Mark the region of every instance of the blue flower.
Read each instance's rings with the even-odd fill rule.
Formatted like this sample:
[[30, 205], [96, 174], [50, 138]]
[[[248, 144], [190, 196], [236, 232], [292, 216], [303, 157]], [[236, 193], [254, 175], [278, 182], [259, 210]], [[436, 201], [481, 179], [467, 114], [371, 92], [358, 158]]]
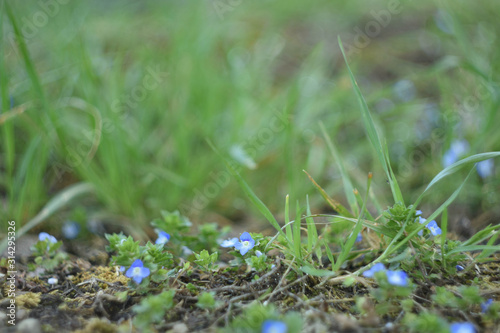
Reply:
[[46, 240], [50, 243], [57, 243], [57, 239], [53, 236], [52, 236], [45, 232], [41, 232], [39, 235], [39, 240], [42, 241], [46, 241]]
[[81, 227], [77, 222], [73, 221], [67, 221], [63, 223], [62, 230], [63, 236], [67, 239], [75, 239], [78, 235], [80, 231]]
[[454, 323], [450, 325], [450, 332], [453, 333], [475, 333], [476, 331], [473, 324], [472, 324], [468, 322], [465, 322], [461, 323]]
[[259, 257], [262, 255], [262, 252], [258, 250], [256, 250], [255, 253], [256, 256]]
[[432, 221], [428, 223], [426, 227], [430, 230], [433, 236], [441, 235], [442, 231], [437, 224], [436, 221], [432, 220]]
[[222, 247], [234, 247], [238, 242], [238, 238], [233, 238], [231, 239], [225, 240], [219, 245]]
[[56, 278], [49, 278], [47, 282], [52, 285], [54, 285], [58, 283], [58, 279]]
[[234, 245], [235, 249], [240, 251], [241, 255], [244, 255], [255, 246], [255, 241], [248, 232], [244, 232], [240, 237], [240, 242], [238, 242]]
[[270, 320], [266, 320], [263, 324], [262, 329], [262, 333], [286, 333], [288, 330], [287, 326], [284, 322], [280, 321]]
[[120, 266], [119, 271], [123, 273], [124, 271], [125, 273], [126, 268], [124, 266]]
[[493, 302], [493, 299], [488, 299], [488, 300], [480, 305], [482, 310], [482, 313], [486, 313]]
[[130, 267], [125, 274], [128, 278], [132, 278], [137, 284], [140, 284], [142, 280], [146, 277], [150, 275], [150, 271], [149, 268], [144, 267], [143, 263], [140, 259], [136, 259]]
[[386, 270], [385, 266], [381, 263], [378, 263], [376, 264], [368, 270], [364, 272], [363, 271], [363, 276], [366, 277], [370, 278], [374, 276], [375, 273], [380, 271], [384, 271]]
[[165, 244], [170, 240], [171, 236], [167, 233], [163, 231], [161, 231], [158, 233], [158, 237], [155, 243], [158, 244]]
[[361, 233], [359, 233], [356, 238], [355, 243], [357, 243], [361, 242], [363, 238]]
[[451, 143], [450, 148], [444, 153], [442, 163], [444, 167], [447, 167], [452, 164], [456, 162], [456, 161], [467, 153], [469, 149], [469, 143], [465, 140], [456, 140]]
[[386, 273], [388, 281], [391, 285], [400, 286], [407, 286], [408, 282], [408, 275], [403, 271], [393, 271], [387, 270]]
[[460, 265], [456, 265], [456, 268], [457, 272], [463, 271], [464, 269], [464, 267]]
[[492, 176], [494, 171], [494, 164], [493, 159], [489, 159], [477, 163], [476, 168], [477, 166], [477, 172], [480, 177], [484, 179], [485, 178]]

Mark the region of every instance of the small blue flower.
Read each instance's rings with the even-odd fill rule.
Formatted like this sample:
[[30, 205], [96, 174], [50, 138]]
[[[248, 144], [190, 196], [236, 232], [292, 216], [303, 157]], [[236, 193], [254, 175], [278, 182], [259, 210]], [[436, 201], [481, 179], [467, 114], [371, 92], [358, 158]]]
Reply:
[[441, 235], [442, 231], [437, 224], [436, 221], [432, 220], [432, 221], [428, 223], [426, 227], [430, 230], [433, 236]]
[[132, 278], [137, 284], [140, 284], [142, 280], [146, 277], [150, 275], [150, 271], [149, 268], [144, 267], [143, 263], [140, 259], [136, 259], [130, 267], [125, 274], [128, 278]]
[[400, 286], [407, 286], [408, 282], [408, 275], [403, 271], [393, 271], [387, 270], [389, 271], [386, 271], [388, 281], [391, 285]]
[[231, 239], [225, 240], [219, 245], [222, 247], [234, 247], [238, 242], [238, 238], [233, 238]]
[[363, 238], [361, 233], [359, 233], [356, 238], [355, 243], [357, 243], [361, 242]]
[[52, 285], [54, 285], [58, 283], [58, 279], [56, 278], [49, 278], [47, 282]]
[[45, 232], [41, 232], [39, 235], [39, 239], [40, 241], [44, 241], [46, 240], [51, 243], [57, 243], [57, 239], [49, 234]]
[[165, 244], [170, 240], [171, 236], [167, 233], [163, 231], [159, 231], [158, 236], [158, 237], [155, 243], [164, 245]]
[[460, 323], [454, 323], [450, 325], [450, 332], [453, 333], [475, 333], [476, 331], [473, 324], [472, 324], [468, 322], [464, 322]]
[[469, 143], [465, 140], [456, 140], [451, 143], [450, 148], [444, 153], [442, 163], [444, 167], [447, 167], [452, 164], [456, 162], [456, 161], [467, 153], [469, 149]]
[[488, 299], [488, 300], [480, 305], [482, 310], [482, 313], [486, 313], [493, 302], [493, 299]]
[[256, 250], [255, 253], [256, 256], [259, 257], [262, 255], [262, 252], [258, 250]]
[[235, 249], [240, 251], [241, 255], [244, 255], [255, 246], [255, 241], [248, 232], [244, 232], [240, 237], [240, 242], [238, 242], [234, 245]]
[[287, 326], [284, 322], [280, 321], [270, 320], [266, 320], [263, 324], [262, 329], [262, 333], [286, 333], [288, 330]]
[[386, 270], [385, 266], [381, 263], [378, 263], [376, 264], [368, 270], [364, 272], [363, 272], [362, 276], [370, 278], [373, 277], [375, 273], [380, 271], [384, 271]]
[[73, 221], [65, 221], [62, 227], [62, 232], [63, 236], [67, 239], [75, 239], [78, 235], [80, 231], [81, 227], [77, 222]]
[[463, 271], [464, 269], [464, 267], [460, 265], [456, 265], [456, 268], [457, 272]]
[[493, 175], [494, 169], [494, 164], [493, 159], [489, 159], [477, 163], [476, 168], [477, 166], [477, 172], [480, 177], [484, 179], [489, 177]]

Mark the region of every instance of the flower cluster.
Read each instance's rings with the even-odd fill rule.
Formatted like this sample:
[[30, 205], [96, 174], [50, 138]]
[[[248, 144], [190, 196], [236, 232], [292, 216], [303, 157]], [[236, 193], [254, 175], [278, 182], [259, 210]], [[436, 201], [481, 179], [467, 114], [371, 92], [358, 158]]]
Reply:
[[[435, 220], [431, 220], [426, 226], [427, 229], [430, 230], [431, 234], [434, 236], [436, 236], [442, 234], [442, 231]], [[426, 222], [427, 221], [425, 218], [421, 217], [422, 212], [421, 210], [417, 210], [416, 212], [417, 218], [420, 224], [422, 224]], [[422, 236], [423, 232], [423, 230], [418, 231], [418, 235]]]
[[404, 271], [398, 270], [395, 271], [387, 270], [385, 266], [381, 263], [377, 263], [367, 271], [363, 272], [363, 276], [370, 278], [374, 277], [375, 273], [383, 271], [385, 272], [388, 280], [389, 284], [397, 286], [408, 286], [408, 275]]
[[255, 241], [248, 232], [244, 232], [240, 237], [239, 241], [238, 238], [234, 238], [227, 240], [223, 241], [220, 245], [222, 247], [233, 247], [237, 250], [240, 251], [241, 255], [244, 255], [255, 246]]

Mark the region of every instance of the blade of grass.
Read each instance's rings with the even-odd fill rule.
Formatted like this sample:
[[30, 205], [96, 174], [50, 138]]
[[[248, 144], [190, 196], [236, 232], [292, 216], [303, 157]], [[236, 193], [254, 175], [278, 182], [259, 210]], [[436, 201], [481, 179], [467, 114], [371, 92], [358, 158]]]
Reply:
[[347, 241], [342, 248], [341, 252], [338, 257], [333, 269], [333, 271], [338, 271], [350, 252], [355, 243], [356, 238], [363, 227], [363, 223], [362, 222], [367, 203], [368, 193], [370, 189], [372, 177], [372, 173], [369, 173], [367, 183], [367, 189], [361, 210], [359, 214], [358, 220], [349, 237]]
[[289, 214], [289, 195], [287, 195], [285, 199], [285, 229], [287, 238], [289, 243], [292, 243], [293, 239], [292, 228], [290, 221]]
[[288, 239], [286, 234], [284, 233], [279, 224], [269, 209], [257, 196], [250, 187], [244, 180], [239, 173], [231, 164], [218, 150], [209, 139], [207, 141], [210, 146], [223, 161], [231, 174], [234, 176], [240, 186], [251, 202], [276, 230], [284, 237]]
[[340, 172], [344, 187], [344, 191], [350, 207], [354, 215], [359, 215], [359, 209], [354, 193], [354, 189], [349, 175], [346, 170], [341, 158], [336, 148], [321, 121], [319, 125], [326, 141], [327, 145]]
[[318, 184], [316, 182], [305, 170], [303, 170], [316, 188], [317, 188], [322, 196], [330, 205], [336, 212], [343, 216], [348, 217], [353, 217], [352, 213], [349, 212], [343, 205], [331, 198], [329, 196], [323, 188]]
[[447, 233], [448, 219], [447, 209], [445, 208], [442, 215], [441, 220], [441, 228], [442, 232], [441, 237], [441, 249], [442, 259], [443, 269], [446, 269], [446, 255], [445, 250], [446, 252], [445, 245]]
[[306, 219], [308, 234], [308, 252], [312, 251], [315, 246], [316, 248], [316, 255], [318, 258], [318, 260], [321, 260], [321, 247], [316, 245], [318, 242], [318, 235], [317, 230], [314, 219], [311, 216], [311, 212], [310, 208], [309, 199], [307, 195], [306, 197], [306, 202], [307, 206], [306, 211], [307, 216]]
[[293, 226], [294, 227], [293, 234], [293, 240], [295, 252], [296, 257], [298, 262], [302, 262], [302, 254], [301, 233], [301, 212], [299, 203], [297, 200], [296, 207], [296, 215], [295, 220]]
[[366, 102], [351, 70], [347, 60], [340, 36], [339, 35], [338, 41], [348, 72], [352, 85], [357, 97], [358, 102], [360, 106], [364, 126], [370, 141], [383, 168], [389, 181], [394, 199], [394, 201], [404, 203], [403, 197], [393, 173], [392, 176], [387, 163], [387, 157], [384, 151], [379, 137], [375, 127], [374, 122], [369, 110]]

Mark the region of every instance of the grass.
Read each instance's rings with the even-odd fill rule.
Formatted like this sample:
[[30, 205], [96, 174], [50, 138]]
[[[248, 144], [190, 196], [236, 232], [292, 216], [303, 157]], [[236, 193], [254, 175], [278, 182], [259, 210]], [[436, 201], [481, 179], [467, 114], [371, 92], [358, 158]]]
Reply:
[[[202, 223], [211, 211], [234, 220], [242, 216], [257, 222], [259, 210], [280, 231], [279, 221], [286, 221], [285, 236], [293, 247], [299, 237], [300, 223], [291, 223], [289, 208], [296, 208], [296, 222], [305, 210], [323, 209], [325, 195], [332, 209], [358, 221], [358, 230], [363, 220], [397, 202], [421, 204], [431, 220], [448, 208], [449, 188], [456, 188], [457, 179], [468, 177], [465, 166], [493, 156], [479, 153], [499, 150], [500, 135], [493, 125], [499, 122], [498, 76], [499, 50], [495, 41], [497, 3], [491, 2], [480, 8], [451, 9], [444, 2], [439, 9], [431, 1], [420, 6], [404, 4], [401, 14], [393, 16], [389, 25], [364, 48], [346, 56], [352, 70], [345, 66], [335, 36], [340, 35], [346, 48], [354, 46], [353, 30], [374, 19], [369, 10], [355, 2], [339, 6], [337, 2], [317, 1], [316, 6], [275, 1], [264, 8], [245, 2], [220, 16], [213, 4], [200, 5], [175, 1], [164, 3], [153, 1], [103, 4], [94, 2], [59, 6], [41, 27], [33, 25], [33, 34], [27, 33], [34, 14], [48, 10], [28, 3], [2, 1], [0, 79], [1, 106], [0, 127], [2, 134], [0, 175], [1, 215], [17, 221], [18, 228], [46, 223], [46, 228], [59, 229], [60, 222], [70, 218], [74, 210], [85, 208], [85, 220], [98, 220], [121, 227], [143, 238], [149, 231], [147, 224], [161, 209], [178, 210]], [[471, 217], [498, 216], [498, 177], [480, 178], [472, 171], [461, 195], [456, 191], [451, 198]], [[465, 138], [470, 143], [469, 158], [442, 171], [441, 158], [454, 140]], [[207, 143], [207, 139], [232, 159], [240, 177], [235, 181], [220, 181], [229, 170]], [[259, 196], [255, 212], [246, 204], [238, 186], [243, 178]], [[84, 198], [51, 205], [73, 187], [89, 189]], [[325, 190], [319, 193], [301, 170], [306, 170]], [[412, 83], [405, 93], [398, 92], [397, 83], [404, 79]], [[452, 227], [462, 212], [456, 214], [450, 205], [448, 226]], [[376, 196], [365, 183], [367, 173], [371, 171]], [[274, 215], [287, 195], [285, 214]], [[374, 11], [385, 9], [385, 2], [372, 3]], [[293, 204], [309, 195], [307, 207]], [[403, 245], [402, 241], [391, 245], [386, 255]], [[292, 249], [299, 260], [302, 256], [300, 247]], [[342, 252], [348, 253], [355, 233]], [[332, 198], [345, 197], [346, 201], [335, 203]], [[43, 207], [52, 207], [49, 216]], [[444, 178], [453, 171], [458, 175]], [[255, 229], [265, 224], [256, 222]]]

